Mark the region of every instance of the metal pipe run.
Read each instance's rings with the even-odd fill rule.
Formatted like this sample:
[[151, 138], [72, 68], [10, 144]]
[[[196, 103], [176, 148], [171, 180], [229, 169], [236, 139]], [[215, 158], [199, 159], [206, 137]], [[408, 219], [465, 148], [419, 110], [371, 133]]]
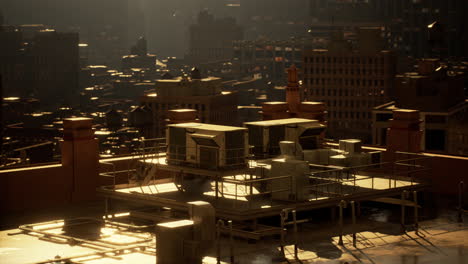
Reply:
[[[66, 261], [70, 261], [73, 259], [79, 259], [94, 256], [98, 256], [102, 258], [108, 258], [119, 259], [115, 256], [126, 254], [126, 251], [133, 252], [138, 252], [145, 253], [146, 248], [151, 246], [149, 245], [133, 245], [135, 246], [130, 246], [117, 248], [106, 250], [100, 250], [93, 252], [84, 254], [65, 257], [61, 257], [43, 261], [36, 262], [33, 264], [42, 264], [65, 263], [69, 263]], [[114, 255], [109, 255], [109, 254], [113, 254]]]

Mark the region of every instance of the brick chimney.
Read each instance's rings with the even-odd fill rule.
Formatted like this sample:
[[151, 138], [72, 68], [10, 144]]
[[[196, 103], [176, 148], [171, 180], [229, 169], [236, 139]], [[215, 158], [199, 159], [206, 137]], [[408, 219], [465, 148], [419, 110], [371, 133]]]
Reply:
[[299, 112], [297, 117], [317, 120], [323, 124], [326, 124], [325, 118], [326, 112], [326, 107], [325, 103], [321, 102], [302, 102], [300, 105], [300, 112]]
[[394, 156], [393, 154], [397, 151], [415, 153], [421, 152], [422, 150], [421, 141], [423, 132], [420, 128], [420, 113], [418, 110], [403, 109], [393, 110], [393, 119], [390, 119], [390, 126], [387, 131], [387, 153], [386, 158], [391, 160]]
[[272, 120], [279, 119], [288, 118], [290, 117], [290, 113], [288, 111], [288, 104], [284, 102], [266, 102], [262, 104], [262, 110], [261, 112], [262, 116], [262, 120]]
[[288, 104], [290, 114], [296, 114], [298, 113], [300, 109], [299, 109], [301, 102], [299, 91], [299, 86], [297, 69], [295, 65], [292, 65], [288, 70], [288, 85], [286, 89], [286, 100]]
[[197, 111], [194, 109], [176, 109], [172, 110], [168, 110], [168, 119], [166, 120], [167, 124], [174, 124], [187, 123], [200, 122], [197, 118]]
[[92, 118], [68, 118], [63, 120], [64, 136], [61, 142], [62, 162], [63, 169], [65, 176], [71, 179], [70, 201], [75, 202], [85, 201], [95, 199], [99, 165], [99, 154], [98, 141], [94, 136], [94, 132], [92, 128]]

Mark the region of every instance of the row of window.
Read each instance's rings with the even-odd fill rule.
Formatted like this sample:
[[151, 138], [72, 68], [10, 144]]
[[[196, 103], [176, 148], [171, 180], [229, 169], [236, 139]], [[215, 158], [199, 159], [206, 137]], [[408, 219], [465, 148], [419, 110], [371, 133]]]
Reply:
[[304, 57], [304, 62], [307, 63], [333, 63], [354, 64], [383, 64], [384, 62], [384, 58], [382, 57], [365, 57], [361, 56], [339, 57], [317, 56], [314, 56], [310, 57]]
[[373, 107], [379, 104], [380, 102], [375, 101], [357, 100], [324, 100], [328, 107], [329, 105], [329, 110], [333, 112], [335, 107], [337, 107], [340, 109], [350, 107], [348, 108], [352, 108], [356, 107], [356, 108], [361, 110]]
[[155, 106], [155, 110], [162, 110], [181, 109], [195, 109], [198, 111], [205, 111], [206, 107], [205, 104], [177, 104], [171, 103], [167, 104], [161, 103], [156, 103]]
[[309, 89], [304, 92], [309, 95], [322, 96], [362, 96], [377, 97], [375, 96], [380, 97], [385, 95], [385, 91], [382, 89], [361, 89], [357, 90], [351, 89], [334, 89], [317, 88], [313, 89]]
[[362, 68], [364, 69], [356, 68], [349, 68], [351, 69], [345, 68], [337, 68], [339, 69], [331, 68], [323, 68], [317, 67], [308, 69], [307, 66], [304, 70], [305, 75], [306, 74], [308, 73], [313, 74], [348, 74], [352, 75], [357, 74], [379, 74], [383, 75], [385, 72], [383, 68]]
[[355, 86], [353, 85], [360, 86], [372, 86], [376, 87], [379, 86], [383, 87], [385, 84], [384, 80], [370, 79], [342, 79], [336, 78], [338, 79], [324, 78], [304, 78], [304, 84], [307, 85], [314, 85], [312, 84], [321, 85], [332, 85], [330, 84], [339, 85], [346, 85], [344, 86], [350, 85]]
[[331, 112], [329, 115], [330, 118], [336, 118], [340, 119], [341, 118], [360, 119], [371, 119], [372, 115], [372, 113], [370, 112], [349, 112], [333, 111], [335, 112]]
[[365, 123], [353, 121], [345, 121], [347, 120], [341, 121], [333, 121], [329, 122], [330, 127], [342, 128], [346, 128], [365, 129], [371, 129], [371, 123]]

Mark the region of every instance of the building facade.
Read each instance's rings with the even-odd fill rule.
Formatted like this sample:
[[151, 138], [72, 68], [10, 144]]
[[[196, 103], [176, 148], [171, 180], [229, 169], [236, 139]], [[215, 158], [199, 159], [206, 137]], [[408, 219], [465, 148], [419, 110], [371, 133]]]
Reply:
[[48, 107], [62, 104], [72, 104], [78, 93], [79, 73], [79, 37], [77, 33], [66, 33], [58, 32], [52, 29], [48, 29], [41, 25], [26, 25], [18, 28], [14, 27], [5, 27], [0, 34], [0, 73], [2, 74], [4, 82], [4, 96], [20, 96], [20, 97], [31, 96], [38, 98], [41, 102], [41, 106], [48, 108]]
[[236, 22], [235, 18], [216, 18], [211, 14], [206, 11], [199, 12], [197, 23], [190, 26], [189, 46], [189, 53], [187, 56], [188, 61], [196, 64], [203, 63], [208, 63], [224, 61], [229, 61], [233, 55], [233, 43], [234, 41], [243, 39], [243, 29]]
[[302, 55], [303, 51], [312, 48], [312, 42], [305, 38], [290, 38], [289, 40], [277, 41], [265, 39], [261, 39], [253, 41], [246, 41], [248, 40], [234, 42], [234, 47], [233, 66], [235, 71], [241, 74], [261, 74], [263, 78], [270, 80], [282, 82], [286, 79], [286, 69], [295, 64], [298, 68], [302, 68]]
[[407, 55], [419, 58], [432, 56], [468, 57], [468, 52], [468, 19], [464, 16], [468, 11], [468, 1], [452, 0], [443, 1], [437, 0], [415, 0], [411, 1], [403, 0], [371, 0], [374, 9], [380, 20], [384, 21], [388, 29], [388, 33], [387, 37], [389, 46], [397, 51], [402, 55]]
[[338, 38], [331, 42], [329, 49], [317, 49], [305, 51], [303, 61], [303, 97], [309, 101], [321, 101], [326, 103], [328, 111], [328, 136], [338, 139], [354, 137], [370, 143], [371, 135], [372, 108], [389, 100], [392, 94], [395, 72], [396, 58], [393, 52], [379, 49], [379, 32], [374, 29], [363, 29], [360, 33], [359, 47], [353, 50], [343, 39]]
[[234, 125], [238, 123], [237, 109], [238, 103], [237, 92], [225, 92], [221, 91], [221, 79], [216, 77], [210, 77], [202, 78], [197, 69], [193, 69], [191, 78], [186, 76], [170, 79], [161, 79], [156, 81], [155, 86], [155, 92], [144, 95], [141, 99], [141, 103], [145, 105], [151, 110], [153, 117], [153, 122], [155, 133], [154, 137], [160, 137], [165, 135], [166, 120], [168, 111], [174, 109], [196, 109], [198, 117], [201, 123], [206, 123], [222, 125]]
[[463, 83], [466, 76], [461, 72], [451, 71], [449, 67], [435, 59], [426, 59], [419, 62], [418, 72], [405, 73], [396, 77], [395, 100], [374, 108], [372, 117], [373, 119], [373, 144], [378, 145], [383, 145], [387, 144], [385, 136], [392, 117], [392, 111], [398, 109], [411, 108], [419, 111], [420, 115], [422, 135], [421, 140], [422, 150], [426, 151], [457, 155], [468, 155], [468, 101], [465, 97]]

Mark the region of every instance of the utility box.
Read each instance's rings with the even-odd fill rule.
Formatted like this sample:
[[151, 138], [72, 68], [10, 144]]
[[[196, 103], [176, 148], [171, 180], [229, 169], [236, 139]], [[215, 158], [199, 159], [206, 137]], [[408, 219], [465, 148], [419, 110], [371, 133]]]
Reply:
[[249, 134], [248, 140], [250, 145], [253, 146], [253, 154], [257, 157], [269, 157], [279, 155], [280, 151], [279, 144], [280, 141], [291, 141], [296, 142], [296, 153], [300, 153], [304, 150], [316, 149], [320, 147], [321, 143], [321, 134], [327, 128], [316, 120], [297, 118], [289, 118], [284, 119], [250, 122], [243, 123], [248, 130]]
[[362, 145], [361, 140], [355, 139], [346, 139], [344, 140], [339, 140], [339, 149], [344, 151], [350, 154], [359, 153], [361, 152], [361, 147]]
[[185, 165], [208, 169], [221, 169], [245, 167], [247, 164], [246, 158], [248, 154], [247, 132], [247, 128], [197, 123], [184, 123], [178, 124], [168, 125], [166, 138], [168, 147], [167, 152], [167, 158], [168, 164], [179, 165]]

